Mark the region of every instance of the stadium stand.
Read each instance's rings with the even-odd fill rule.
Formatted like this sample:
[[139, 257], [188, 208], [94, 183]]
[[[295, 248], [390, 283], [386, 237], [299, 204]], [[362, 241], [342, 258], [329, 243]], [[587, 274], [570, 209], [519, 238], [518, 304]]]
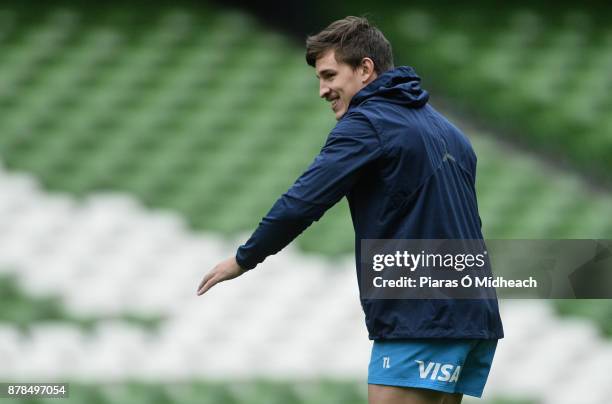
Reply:
[[554, 12], [540, 8], [514, 7], [451, 10], [442, 13], [413, 7], [393, 17], [393, 23], [388, 27], [393, 34], [397, 52], [427, 74], [428, 80], [458, 107], [493, 124], [503, 133], [558, 160], [571, 161], [574, 166], [598, 175], [600, 179], [609, 184], [612, 165], [612, 128], [609, 111], [612, 104], [610, 93], [612, 82], [612, 32], [607, 24], [608, 8], [595, 12], [561, 4]]
[[[135, 10], [108, 10], [93, 18], [78, 9], [60, 8], [29, 16], [8, 7], [0, 10], [0, 162], [0, 291], [0, 380], [67, 379], [74, 383], [71, 402], [113, 403], [186, 402], [235, 403], [352, 403], [365, 401], [365, 373], [370, 349], [358, 300], [352, 258], [345, 255], [353, 249], [352, 230], [344, 202], [332, 210], [293, 246], [230, 286], [221, 285], [202, 300], [195, 299], [195, 287], [205, 270], [230, 253], [318, 151], [334, 121], [326, 106], [316, 99], [316, 81], [299, 48], [283, 36], [265, 29], [245, 13], [211, 8], [158, 10], [142, 16]], [[545, 66], [562, 63], [581, 42], [589, 45], [588, 85], [602, 106], [608, 101], [606, 74], [607, 42], [580, 39], [581, 21], [590, 21], [591, 16], [564, 16], [558, 26], [542, 28], [540, 13], [519, 10], [485, 44], [472, 44], [479, 27], [449, 20], [442, 23], [426, 9], [402, 14], [397, 20], [407, 42], [426, 44], [418, 35], [427, 34], [429, 53], [422, 45], [415, 53], [427, 81], [455, 96], [461, 92], [468, 104], [491, 108], [481, 112], [521, 122], [527, 144], [541, 146], [548, 122], [555, 122], [558, 150], [584, 163], [589, 155], [597, 163], [606, 151], [609, 119], [579, 102], [589, 95], [575, 83], [577, 109], [567, 114], [546, 109], [569, 72], [548, 77]], [[608, 382], [612, 361], [610, 304], [590, 301], [549, 303], [511, 300], [501, 302], [507, 337], [501, 344], [486, 395], [486, 403], [607, 403], [612, 392]], [[485, 235], [489, 238], [605, 238], [612, 234], [612, 193], [584, 183], [582, 177], [543, 163], [535, 156], [484, 134], [468, 130], [479, 157], [478, 194]], [[529, 66], [535, 72], [521, 91], [506, 99], [513, 63], [543, 50], [528, 47], [533, 29], [546, 31], [540, 46], [548, 56]], [[461, 71], [463, 50], [471, 50], [478, 49], [478, 72]], [[571, 137], [566, 127], [593, 129], [586, 141]], [[480, 91], [496, 94], [485, 106], [478, 102]], [[443, 73], [451, 67], [462, 73], [453, 79]], [[484, 78], [484, 88], [473, 85], [479, 74]]]

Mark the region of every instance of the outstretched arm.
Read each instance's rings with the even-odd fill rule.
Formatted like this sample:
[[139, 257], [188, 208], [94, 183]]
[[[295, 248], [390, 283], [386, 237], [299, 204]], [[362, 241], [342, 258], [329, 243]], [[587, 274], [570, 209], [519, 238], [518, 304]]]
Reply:
[[198, 295], [202, 294], [215, 284], [221, 281], [234, 278], [253, 268], [268, 256], [277, 253], [308, 227], [312, 222], [317, 220], [330, 208], [349, 192], [359, 177], [362, 168], [376, 160], [382, 153], [377, 133], [365, 116], [359, 113], [348, 114], [336, 126], [329, 136], [325, 145], [308, 169], [304, 172], [287, 192], [278, 199], [248, 241], [238, 249], [236, 256], [222, 262], [206, 275], [198, 290]]

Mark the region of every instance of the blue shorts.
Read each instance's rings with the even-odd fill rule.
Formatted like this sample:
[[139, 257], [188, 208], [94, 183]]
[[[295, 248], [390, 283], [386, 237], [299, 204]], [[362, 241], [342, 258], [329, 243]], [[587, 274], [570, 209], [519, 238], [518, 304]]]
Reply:
[[397, 340], [374, 341], [368, 372], [368, 384], [373, 384], [431, 389], [451, 393], [461, 393], [477, 397], [481, 397], [491, 366], [498, 340], [464, 339], [403, 339]]

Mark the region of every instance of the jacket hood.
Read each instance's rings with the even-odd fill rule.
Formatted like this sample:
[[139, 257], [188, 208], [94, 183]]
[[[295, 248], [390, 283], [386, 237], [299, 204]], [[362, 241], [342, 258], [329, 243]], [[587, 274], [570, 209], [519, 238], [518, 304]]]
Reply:
[[349, 107], [358, 105], [371, 98], [383, 98], [391, 102], [404, 105], [413, 108], [421, 108], [426, 104], [429, 98], [429, 93], [420, 87], [420, 78], [412, 67], [408, 66], [401, 66], [392, 70], [385, 72], [372, 82], [360, 90], [351, 100]]

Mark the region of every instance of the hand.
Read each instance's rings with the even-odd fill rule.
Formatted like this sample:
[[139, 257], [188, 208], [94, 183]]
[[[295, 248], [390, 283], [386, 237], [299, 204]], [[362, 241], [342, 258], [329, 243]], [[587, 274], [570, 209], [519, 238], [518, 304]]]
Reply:
[[216, 284], [223, 281], [235, 278], [246, 272], [246, 270], [242, 269], [238, 264], [234, 256], [227, 259], [219, 263], [211, 270], [206, 274], [198, 287], [197, 294], [199, 296], [203, 294]]

